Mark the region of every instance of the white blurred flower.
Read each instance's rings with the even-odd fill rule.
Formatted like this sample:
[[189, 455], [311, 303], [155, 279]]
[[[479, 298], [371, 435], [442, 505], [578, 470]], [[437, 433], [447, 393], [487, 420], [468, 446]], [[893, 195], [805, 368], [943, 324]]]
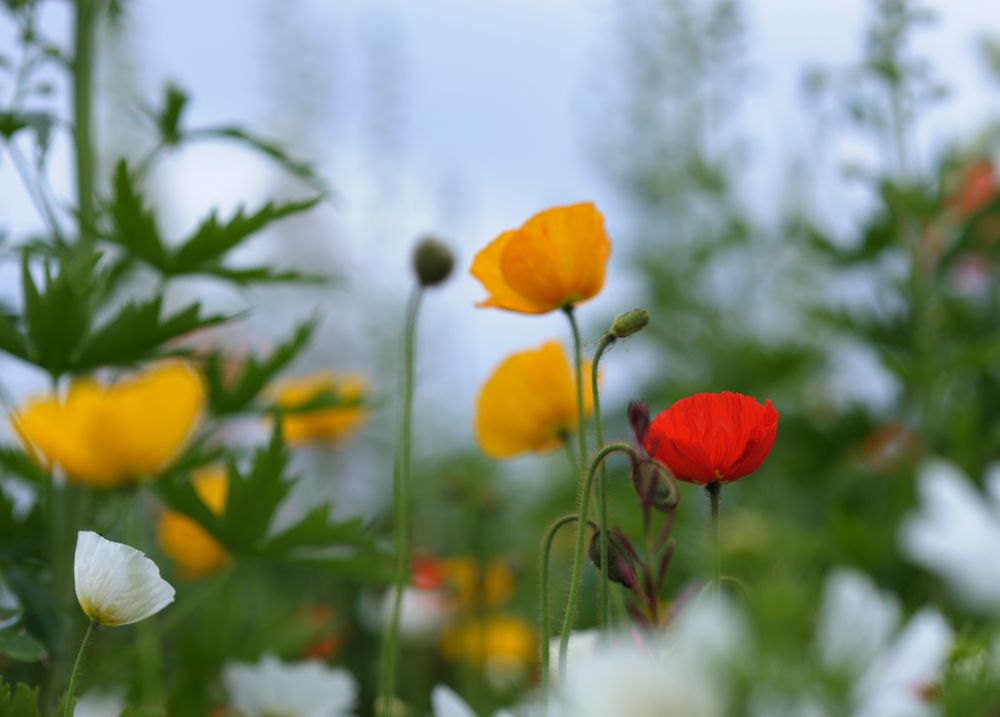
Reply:
[[704, 600], [688, 605], [664, 638], [645, 645], [633, 636], [620, 637], [588, 655], [569, 661], [566, 682], [560, 688], [555, 707], [559, 713], [576, 717], [720, 717], [727, 714], [728, 694], [727, 664], [740, 656], [747, 639], [742, 617], [727, 605], [717, 605], [714, 600]]
[[158, 612], [174, 600], [175, 589], [161, 578], [158, 567], [141, 552], [129, 546], [107, 540], [93, 532], [80, 530], [75, 551], [74, 574], [76, 595], [83, 612], [92, 620], [104, 626], [120, 626], [140, 621]]
[[[403, 592], [400, 611], [400, 635], [405, 639], [422, 640], [435, 636], [441, 629], [452, 612], [452, 603], [444, 592], [440, 590], [407, 586]], [[361, 620], [371, 631], [380, 631], [389, 621], [396, 588], [391, 588], [380, 596], [370, 595], [363, 596], [359, 608]]]
[[224, 668], [223, 679], [231, 704], [243, 717], [270, 717], [276, 715], [283, 717], [343, 717], [349, 715], [357, 703], [357, 686], [354, 677], [345, 670], [329, 668], [319, 661], [311, 660], [293, 663], [283, 663], [271, 654], [265, 654], [257, 664], [233, 663]]
[[[591, 629], [572, 632], [567, 645], [567, 665], [572, 664], [593, 655], [597, 651], [601, 638], [600, 630]], [[549, 649], [550, 661], [550, 673], [553, 678], [559, 678], [561, 661], [559, 656], [560, 644], [560, 637], [550, 639]]]
[[[439, 685], [432, 692], [432, 705], [434, 717], [476, 717], [476, 715], [462, 698], [447, 686]], [[501, 710], [496, 713], [494, 717], [513, 717], [512, 713]]]
[[851, 695], [852, 717], [921, 717], [934, 714], [933, 707], [923, 695], [923, 691], [933, 685], [939, 677], [948, 655], [953, 638], [952, 631], [943, 617], [932, 609], [921, 610], [900, 630], [900, 608], [895, 596], [880, 591], [867, 575], [847, 569], [836, 569], [827, 577], [819, 620], [817, 650], [823, 666], [850, 680], [853, 685]]
[[923, 463], [918, 476], [920, 503], [919, 510], [908, 517], [901, 527], [900, 538], [903, 550], [910, 559], [942, 577], [960, 599], [979, 611], [1000, 613], [1000, 465], [994, 464], [986, 471], [986, 496], [982, 495], [955, 465], [943, 460], [936, 459]]
[[98, 692], [93, 690], [77, 698], [73, 717], [119, 717], [124, 710], [126, 705], [123, 695], [119, 692]]

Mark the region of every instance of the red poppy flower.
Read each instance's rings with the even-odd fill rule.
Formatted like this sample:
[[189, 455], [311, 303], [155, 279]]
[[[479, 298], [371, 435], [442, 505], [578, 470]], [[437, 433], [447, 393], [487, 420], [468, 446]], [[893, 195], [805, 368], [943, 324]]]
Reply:
[[738, 393], [724, 392], [718, 394], [702, 393], [678, 401], [655, 417], [640, 437], [643, 446], [651, 457], [665, 464], [679, 480], [703, 485], [732, 482], [757, 470], [769, 454], [776, 436], [778, 413], [769, 400], [763, 406], [752, 398]]

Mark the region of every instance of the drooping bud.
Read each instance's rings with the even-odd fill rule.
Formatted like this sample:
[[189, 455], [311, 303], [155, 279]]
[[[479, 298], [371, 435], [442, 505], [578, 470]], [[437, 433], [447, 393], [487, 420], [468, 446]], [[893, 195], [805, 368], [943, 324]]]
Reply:
[[420, 240], [413, 252], [413, 268], [421, 285], [425, 287], [432, 286], [442, 283], [450, 274], [454, 265], [454, 257], [450, 248], [440, 240], [430, 235]]
[[637, 308], [620, 314], [616, 316], [609, 331], [610, 334], [616, 338], [621, 339], [632, 335], [643, 329], [649, 322], [650, 317], [647, 309]]
[[[632, 589], [637, 585], [637, 572], [634, 551], [626, 536], [620, 531], [614, 529], [607, 532], [608, 538], [608, 579]], [[600, 570], [601, 566], [600, 537], [601, 533], [597, 530], [591, 540], [588, 551], [589, 558], [596, 568]]]
[[637, 401], [630, 401], [628, 408], [628, 419], [634, 433], [636, 439], [641, 447], [644, 443], [645, 437], [650, 424], [650, 419], [648, 406], [645, 402]]
[[642, 502], [660, 512], [667, 512], [676, 508], [680, 498], [680, 494], [675, 480], [667, 467], [655, 460], [642, 460], [636, 464], [633, 474], [633, 485]]

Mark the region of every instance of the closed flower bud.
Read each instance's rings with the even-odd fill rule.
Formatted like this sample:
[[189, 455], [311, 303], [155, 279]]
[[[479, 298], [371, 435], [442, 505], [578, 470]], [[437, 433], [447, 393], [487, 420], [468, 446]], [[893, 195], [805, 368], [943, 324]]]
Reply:
[[610, 329], [609, 333], [616, 338], [621, 339], [632, 335], [643, 329], [649, 322], [649, 313], [646, 309], [636, 308], [618, 315], [614, 320]]
[[666, 512], [675, 508], [679, 501], [680, 495], [673, 477], [668, 468], [659, 462], [652, 460], [643, 460], [636, 464], [633, 475], [633, 483], [636, 491], [644, 503], [661, 512]]
[[641, 446], [644, 442], [650, 423], [650, 416], [648, 406], [645, 402], [637, 401], [630, 401], [628, 408], [628, 419], [634, 433], [636, 439]]
[[[636, 584], [636, 578], [637, 572], [632, 550], [628, 540], [620, 531], [612, 530], [608, 532], [608, 579], [632, 589]], [[600, 537], [601, 533], [597, 531], [592, 538], [588, 552], [589, 558], [596, 568], [601, 569]]]
[[413, 254], [413, 267], [421, 286], [432, 286], [442, 283], [450, 274], [454, 265], [454, 257], [450, 247], [434, 237], [425, 237], [417, 245]]

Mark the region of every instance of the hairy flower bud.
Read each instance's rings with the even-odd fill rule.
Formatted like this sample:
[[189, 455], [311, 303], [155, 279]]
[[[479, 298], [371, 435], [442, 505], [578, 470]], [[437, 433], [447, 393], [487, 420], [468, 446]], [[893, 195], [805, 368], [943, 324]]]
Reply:
[[432, 286], [442, 283], [450, 274], [454, 265], [454, 257], [450, 248], [437, 238], [429, 236], [422, 238], [415, 248], [413, 255], [413, 267], [421, 286]]
[[611, 335], [618, 339], [625, 338], [634, 334], [643, 329], [649, 322], [650, 317], [647, 309], [637, 308], [617, 315], [614, 320], [609, 331]]
[[675, 480], [667, 467], [655, 460], [644, 460], [637, 463], [633, 473], [633, 485], [641, 500], [646, 504], [661, 512], [666, 512], [675, 508], [679, 502], [680, 496]]
[[[625, 535], [618, 530], [611, 530], [607, 532], [608, 540], [608, 579], [632, 589], [637, 584], [637, 574], [634, 551]], [[588, 556], [596, 568], [601, 569], [600, 531], [596, 531], [591, 541], [588, 550]]]

